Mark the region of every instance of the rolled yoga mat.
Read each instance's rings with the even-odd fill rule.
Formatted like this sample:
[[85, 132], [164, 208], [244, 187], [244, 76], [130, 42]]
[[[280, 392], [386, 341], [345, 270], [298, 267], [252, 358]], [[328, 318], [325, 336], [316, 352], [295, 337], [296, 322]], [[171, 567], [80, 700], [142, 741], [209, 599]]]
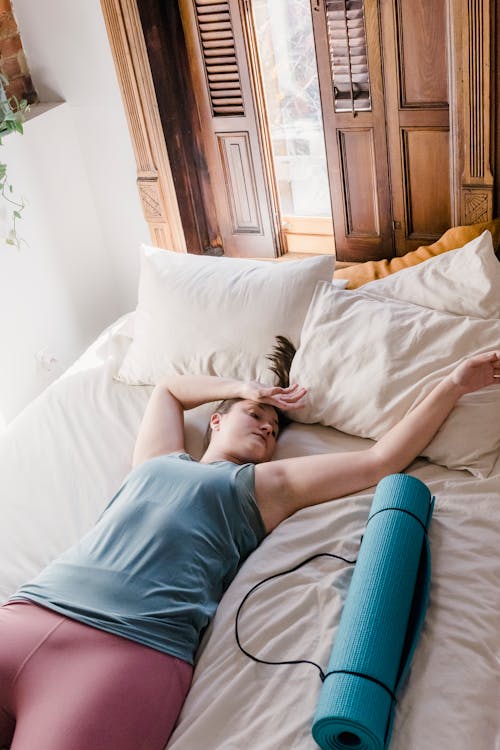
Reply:
[[363, 538], [320, 694], [312, 730], [313, 737], [323, 750], [381, 750], [388, 747], [393, 723], [396, 692], [405, 680], [425, 615], [430, 581], [430, 555], [427, 534], [434, 503], [429, 490], [419, 479], [403, 474], [393, 474], [382, 479], [377, 486]]

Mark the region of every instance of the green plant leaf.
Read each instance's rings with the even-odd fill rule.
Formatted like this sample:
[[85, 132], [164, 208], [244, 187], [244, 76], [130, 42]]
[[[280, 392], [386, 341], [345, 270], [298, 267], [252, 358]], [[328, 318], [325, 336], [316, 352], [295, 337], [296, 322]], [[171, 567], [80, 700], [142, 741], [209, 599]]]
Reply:
[[[7, 98], [4, 87], [8, 85], [8, 78], [0, 72], [0, 136], [11, 133], [16, 132], [23, 134], [23, 123], [25, 119], [25, 113], [30, 108], [26, 99], [19, 99], [14, 95]], [[16, 230], [16, 221], [22, 218], [21, 212], [25, 207], [24, 199], [18, 200], [9, 198], [6, 193], [13, 194], [13, 186], [7, 182], [7, 165], [0, 161], [0, 196], [9, 204], [14, 207], [11, 214], [11, 227], [5, 240], [6, 244], [13, 246], [20, 250], [22, 241]], [[3, 142], [0, 137], [0, 146]]]

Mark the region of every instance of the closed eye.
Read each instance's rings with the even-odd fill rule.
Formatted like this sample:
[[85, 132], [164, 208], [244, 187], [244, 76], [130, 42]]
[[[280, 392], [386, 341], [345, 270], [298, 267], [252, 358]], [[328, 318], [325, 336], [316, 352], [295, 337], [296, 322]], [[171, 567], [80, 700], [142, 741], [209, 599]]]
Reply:
[[[249, 415], [259, 421], [263, 418], [261, 414], [256, 412], [257, 411], [248, 411]], [[272, 433], [272, 437], [276, 439], [277, 437], [277, 430], [273, 428]]]

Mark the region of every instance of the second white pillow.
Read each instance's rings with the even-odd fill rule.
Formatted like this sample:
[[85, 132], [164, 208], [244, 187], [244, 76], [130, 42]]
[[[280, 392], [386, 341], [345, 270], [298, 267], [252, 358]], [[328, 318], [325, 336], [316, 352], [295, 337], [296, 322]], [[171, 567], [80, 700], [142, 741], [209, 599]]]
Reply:
[[484, 318], [500, 318], [500, 263], [495, 256], [491, 233], [487, 231], [469, 242], [461, 248], [444, 253], [414, 266], [400, 271], [385, 278], [365, 284], [362, 288], [363, 292], [386, 298], [398, 299], [445, 312]]
[[[310, 423], [318, 422], [361, 437], [379, 439], [449, 373], [459, 361], [474, 354], [500, 348], [500, 319], [485, 320], [448, 314], [396, 300], [382, 300], [361, 292], [338, 290], [319, 282], [303, 327], [300, 346], [292, 362], [290, 379], [308, 388], [308, 404], [292, 415], [295, 420]], [[423, 454], [432, 461], [452, 469], [466, 469], [478, 477], [488, 477], [500, 449], [500, 387], [492, 386], [462, 398]]]

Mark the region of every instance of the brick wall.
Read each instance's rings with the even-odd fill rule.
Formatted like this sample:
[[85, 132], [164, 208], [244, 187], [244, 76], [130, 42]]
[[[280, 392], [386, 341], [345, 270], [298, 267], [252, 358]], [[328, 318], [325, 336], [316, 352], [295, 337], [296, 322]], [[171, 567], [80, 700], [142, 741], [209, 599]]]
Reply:
[[8, 97], [15, 96], [19, 99], [26, 98], [30, 104], [38, 100], [33, 86], [17, 25], [11, 5], [11, 0], [0, 0], [0, 71], [8, 78], [9, 83], [5, 90]]

